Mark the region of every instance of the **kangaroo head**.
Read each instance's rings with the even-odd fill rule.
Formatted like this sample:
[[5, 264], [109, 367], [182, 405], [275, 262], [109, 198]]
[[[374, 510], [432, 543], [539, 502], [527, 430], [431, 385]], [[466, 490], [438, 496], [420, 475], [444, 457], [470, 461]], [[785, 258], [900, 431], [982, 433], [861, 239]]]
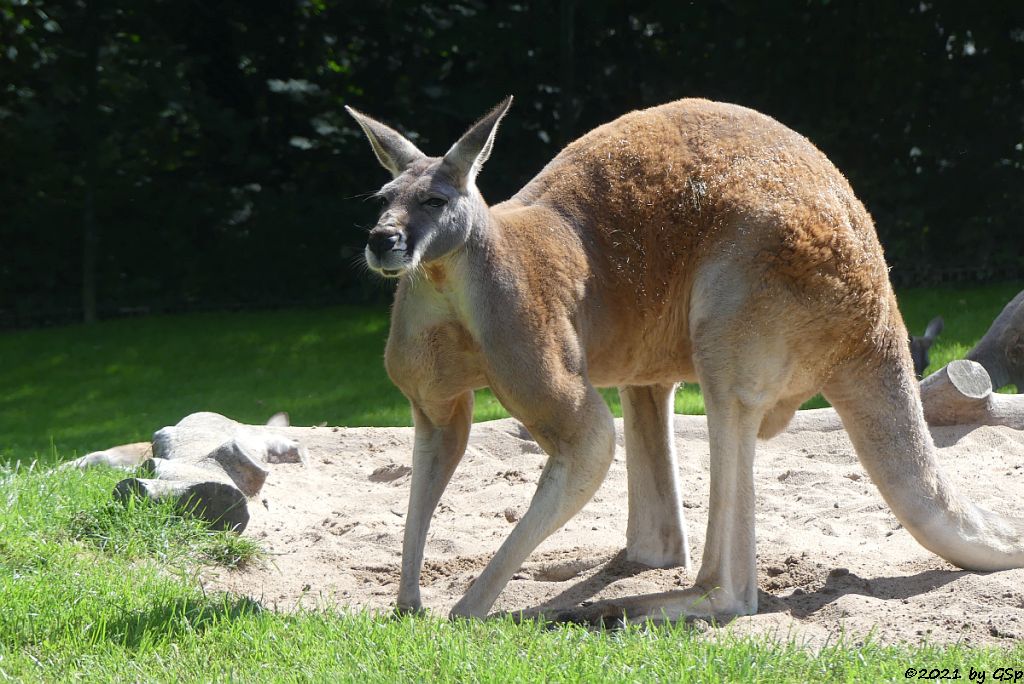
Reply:
[[385, 202], [377, 224], [370, 232], [364, 255], [369, 268], [387, 277], [398, 277], [422, 263], [433, 261], [453, 252], [465, 243], [475, 228], [486, 223], [487, 206], [475, 185], [475, 178], [491, 151], [499, 123], [511, 104], [512, 98], [508, 97], [469, 129], [442, 157], [428, 157], [397, 131], [351, 108], [346, 108], [363, 130], [380, 164], [392, 173], [392, 180], [383, 186], [377, 194]]

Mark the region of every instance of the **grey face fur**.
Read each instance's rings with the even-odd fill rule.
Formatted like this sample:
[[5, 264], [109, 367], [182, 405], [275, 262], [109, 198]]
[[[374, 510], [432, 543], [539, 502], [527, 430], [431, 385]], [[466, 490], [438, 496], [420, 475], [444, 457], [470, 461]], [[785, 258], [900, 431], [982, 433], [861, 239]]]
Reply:
[[420, 265], [441, 258], [466, 243], [475, 228], [486, 220], [486, 205], [475, 185], [475, 177], [490, 153], [499, 122], [512, 103], [509, 97], [469, 129], [442, 158], [427, 157], [403, 136], [389, 127], [350, 108], [346, 108], [363, 129], [379, 162], [393, 174], [393, 180], [383, 186], [377, 194], [385, 204], [376, 226], [371, 230], [364, 254], [368, 267], [387, 277], [398, 277]]

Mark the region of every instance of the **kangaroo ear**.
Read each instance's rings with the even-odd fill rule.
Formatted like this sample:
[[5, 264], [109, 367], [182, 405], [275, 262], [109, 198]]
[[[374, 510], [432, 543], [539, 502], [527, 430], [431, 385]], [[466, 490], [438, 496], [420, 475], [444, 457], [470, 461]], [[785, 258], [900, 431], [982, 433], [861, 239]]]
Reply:
[[357, 122], [367, 137], [380, 164], [396, 177], [406, 170], [411, 164], [426, 157], [412, 142], [390, 127], [371, 118], [346, 105], [346, 110]]
[[457, 182], [465, 187], [472, 184], [484, 163], [490, 155], [499, 123], [512, 104], [513, 97], [509, 96], [471, 127], [463, 135], [444, 156], [444, 164], [453, 172]]
[[929, 340], [929, 344], [933, 342], [941, 332], [944, 326], [944, 322], [941, 316], [938, 316], [931, 320], [927, 326], [924, 337]]

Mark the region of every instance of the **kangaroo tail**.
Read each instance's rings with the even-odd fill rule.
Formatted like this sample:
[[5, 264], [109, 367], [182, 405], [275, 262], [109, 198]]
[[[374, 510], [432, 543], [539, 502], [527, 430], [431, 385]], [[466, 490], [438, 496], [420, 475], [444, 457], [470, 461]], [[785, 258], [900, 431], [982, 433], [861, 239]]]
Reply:
[[1024, 567], [1024, 520], [1001, 516], [977, 506], [962, 495], [939, 468], [934, 444], [924, 419], [917, 383], [914, 379], [907, 344], [893, 334], [883, 348], [844, 364], [826, 385], [825, 394], [839, 414], [863, 465], [900, 522], [923, 546], [961, 568], [982, 571]]

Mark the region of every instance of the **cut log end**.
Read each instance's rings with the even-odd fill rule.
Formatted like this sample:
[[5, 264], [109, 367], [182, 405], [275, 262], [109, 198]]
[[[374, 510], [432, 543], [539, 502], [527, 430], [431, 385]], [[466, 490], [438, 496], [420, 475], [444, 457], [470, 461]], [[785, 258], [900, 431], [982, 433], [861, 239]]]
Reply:
[[981, 364], [967, 360], [956, 360], [948, 364], [945, 368], [949, 381], [960, 395], [967, 400], [984, 400], [992, 394], [993, 389], [990, 377]]
[[1024, 428], [1024, 396], [997, 394], [993, 392], [993, 385], [985, 368], [979, 363], [969, 360], [956, 360], [921, 382], [920, 389], [925, 420], [932, 425], [1003, 425], [1019, 429]]
[[249, 516], [246, 498], [239, 489], [231, 485], [216, 481], [202, 482], [132, 478], [128, 478], [116, 484], [113, 494], [115, 499], [125, 502], [132, 498], [147, 498], [154, 501], [172, 500], [179, 511], [198, 517], [208, 522], [213, 529], [233, 531], [240, 534], [247, 527]]
[[235, 438], [225, 443], [219, 447], [209, 456], [208, 467], [222, 469], [246, 496], [254, 496], [260, 491], [270, 471], [262, 464], [256, 454], [257, 450], [246, 445], [243, 439]]
[[956, 360], [922, 381], [920, 386], [921, 396], [926, 421], [933, 425], [947, 425], [985, 423], [986, 419], [988, 400], [992, 393], [991, 382], [985, 369], [978, 363], [966, 360]]

